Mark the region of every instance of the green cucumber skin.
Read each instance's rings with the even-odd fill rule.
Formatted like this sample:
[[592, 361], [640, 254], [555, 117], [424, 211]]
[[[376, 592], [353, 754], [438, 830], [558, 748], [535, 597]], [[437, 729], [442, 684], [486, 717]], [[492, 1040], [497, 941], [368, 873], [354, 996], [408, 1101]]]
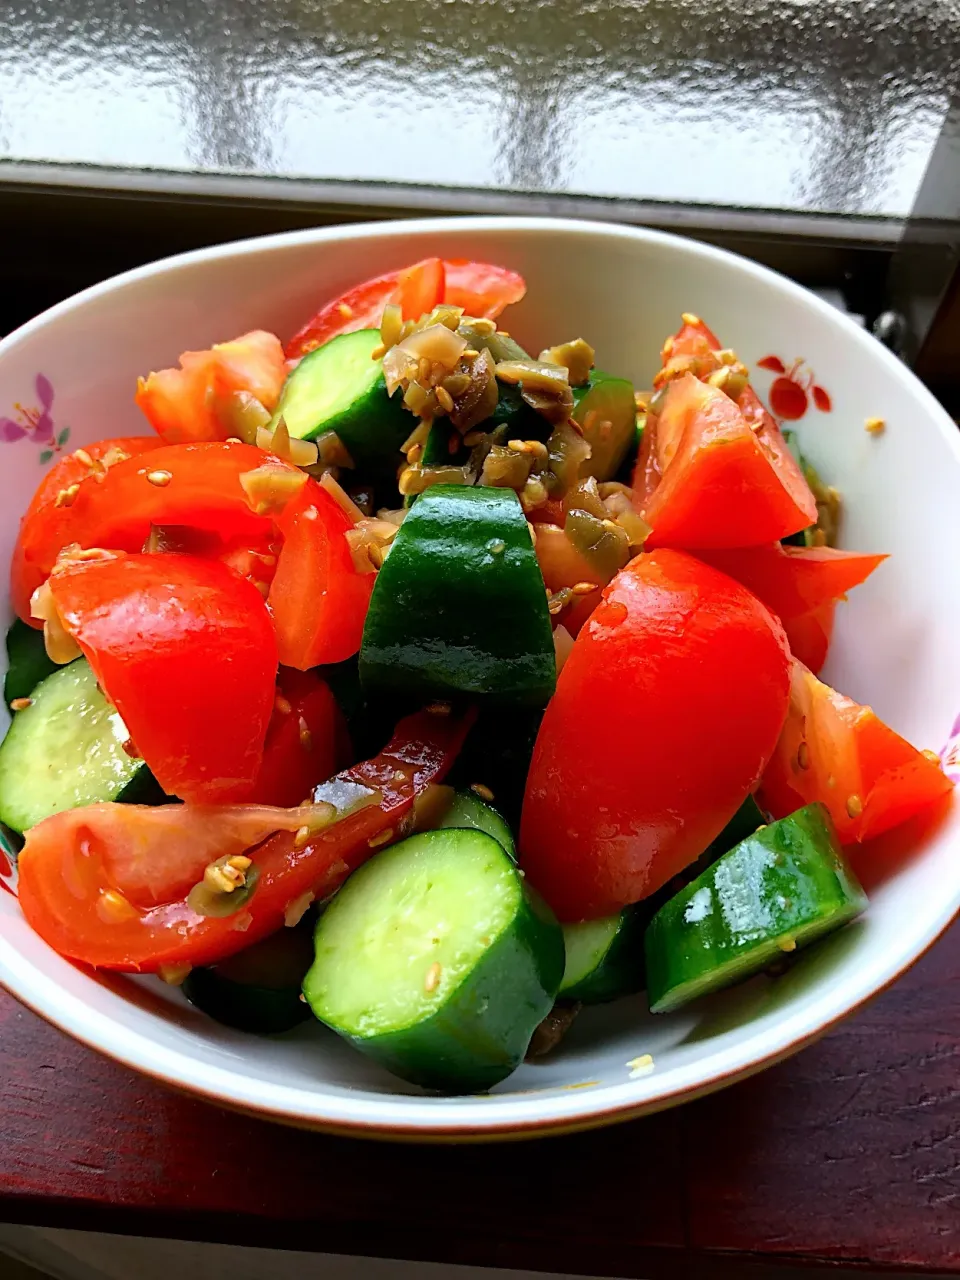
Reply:
[[453, 802], [436, 829], [454, 828], [479, 830], [497, 840], [513, 863], [517, 862], [515, 842], [511, 829], [503, 817], [494, 806], [486, 802], [470, 790], [460, 790], [455, 793]]
[[29, 696], [40, 682], [58, 668], [47, 655], [42, 631], [29, 626], [20, 619], [16, 619], [7, 632], [6, 647], [8, 666], [4, 681], [4, 699], [8, 704], [15, 699]]
[[551, 1010], [563, 976], [563, 943], [559, 924], [533, 890], [524, 885], [524, 899], [513, 922], [435, 1015], [416, 1027], [377, 1037], [347, 1037], [353, 1045], [397, 1076], [426, 1089], [451, 1094], [485, 1092], [505, 1079], [521, 1064], [536, 1027]]
[[463, 788], [479, 782], [490, 788], [495, 797], [494, 804], [513, 830], [519, 827], [525, 783], [543, 714], [541, 709], [490, 707], [482, 708], [447, 779], [450, 785]]
[[524, 514], [513, 490], [440, 485], [425, 490], [407, 516], [378, 575], [365, 624], [359, 662], [361, 681], [368, 696], [376, 692], [422, 701], [461, 695], [482, 696], [496, 703], [544, 706], [556, 687], [556, 660], [545, 590]]
[[[464, 835], [494, 847], [519, 885], [518, 901], [511, 920], [432, 1014], [402, 1029], [371, 1035], [356, 1035], [330, 1022], [324, 1022], [343, 1038], [398, 1077], [429, 1090], [458, 1094], [487, 1091], [511, 1074], [522, 1061], [535, 1029], [551, 1009], [562, 978], [564, 958], [562, 930], [550, 909], [522, 877], [494, 838], [480, 831], [461, 832], [452, 830], [421, 833], [405, 842], [447, 840]], [[324, 1021], [321, 996], [311, 989], [314, 975], [322, 990], [325, 979], [317, 961], [304, 981], [304, 992], [319, 1021]], [[324, 920], [321, 916], [315, 935], [319, 951]], [[361, 871], [375, 868], [375, 860]]]
[[506, 425], [508, 429], [507, 439], [529, 439], [546, 440], [552, 428], [547, 420], [523, 400], [520, 386], [498, 382], [498, 402], [494, 413], [476, 429], [486, 432], [494, 430], [497, 426]]
[[757, 831], [732, 849], [663, 906], [650, 922], [645, 939], [647, 986], [652, 1013], [668, 1012], [691, 1000], [757, 974], [784, 953], [779, 943], [790, 941], [801, 947], [861, 914], [867, 904], [866, 895], [843, 858], [830, 817], [822, 806], [815, 803]]
[[[562, 984], [559, 993], [562, 998], [586, 1004], [606, 1003], [643, 990], [645, 983], [644, 936], [652, 914], [652, 909], [645, 901], [626, 908], [618, 916], [618, 927], [606, 951], [594, 968], [581, 979], [566, 986]], [[578, 926], [564, 926], [565, 936], [568, 929]]]
[[594, 369], [587, 384], [573, 389], [574, 405], [573, 418], [583, 428], [590, 409], [597, 408], [613, 424], [609, 441], [602, 443], [585, 430], [585, 435], [592, 447], [594, 454], [581, 465], [580, 474], [584, 477], [592, 476], [601, 481], [610, 480], [617, 474], [628, 454], [637, 445], [636, 404], [633, 384], [628, 380]]
[[182, 985], [183, 994], [191, 1003], [219, 1023], [241, 1031], [263, 1035], [278, 1034], [288, 1031], [310, 1019], [311, 1013], [308, 1005], [301, 998], [300, 987], [279, 990], [250, 984], [237, 983], [221, 977], [211, 968], [199, 968], [191, 971]]
[[[330, 431], [335, 432], [348, 452], [356, 467], [376, 470], [396, 464], [401, 446], [416, 424], [416, 420], [403, 405], [399, 393], [389, 396], [382, 373], [373, 385], [359, 390], [357, 397], [339, 412], [328, 416], [306, 429], [296, 431], [302, 438], [311, 440]], [[294, 397], [310, 397], [311, 384], [348, 344], [368, 346], [372, 350], [379, 342], [379, 333], [374, 330], [362, 330], [338, 336], [305, 356], [287, 378], [270, 425], [271, 429], [288, 413]], [[295, 431], [287, 422], [292, 435]]]

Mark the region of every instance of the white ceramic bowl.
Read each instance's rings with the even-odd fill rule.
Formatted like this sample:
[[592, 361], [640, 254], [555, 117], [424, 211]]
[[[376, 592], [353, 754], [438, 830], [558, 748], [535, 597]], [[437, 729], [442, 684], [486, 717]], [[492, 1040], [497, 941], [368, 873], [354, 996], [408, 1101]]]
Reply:
[[[0, 466], [0, 561], [6, 565], [19, 516], [39, 479], [50, 427], [69, 449], [103, 436], [145, 432], [132, 398], [137, 375], [174, 362], [181, 350], [208, 346], [256, 326], [288, 335], [325, 299], [353, 282], [431, 254], [488, 258], [521, 271], [528, 281], [528, 296], [510, 315], [509, 328], [532, 348], [581, 333], [596, 345], [600, 365], [649, 385], [661, 341], [685, 310], [701, 314], [751, 365], [766, 355], [805, 359], [833, 400], [832, 413], [810, 409], [798, 426], [803, 450], [845, 497], [844, 545], [894, 554], [841, 610], [826, 677], [921, 746], [944, 747], [960, 707], [958, 552], [960, 548], [960, 438], [952, 421], [903, 365], [853, 323], [809, 293], [763, 268], [706, 246], [652, 232], [588, 223], [505, 218], [425, 221], [306, 231], [200, 251], [130, 272], [55, 307], [0, 343]], [[730, 1082], [796, 1050], [893, 980], [930, 945], [960, 909], [960, 808], [938, 823], [916, 828], [857, 861], [872, 896], [866, 918], [808, 951], [780, 980], [761, 979], [671, 1016], [650, 1017], [641, 998], [585, 1012], [558, 1053], [541, 1065], [525, 1066], [487, 1097], [429, 1098], [393, 1079], [318, 1025], [273, 1040], [250, 1037], [221, 1028], [156, 981], [96, 976], [60, 958], [26, 927], [13, 898], [0, 892], [0, 983], [66, 1032], [134, 1068], [214, 1100], [306, 1126], [378, 1136], [484, 1138], [563, 1131], [651, 1111]], [[17, 437], [15, 404], [37, 409], [28, 432]], [[863, 421], [877, 415], [887, 420], [882, 436], [867, 434]], [[764, 393], [772, 375], [759, 372], [756, 385]], [[635, 1061], [650, 1053], [654, 1070]]]

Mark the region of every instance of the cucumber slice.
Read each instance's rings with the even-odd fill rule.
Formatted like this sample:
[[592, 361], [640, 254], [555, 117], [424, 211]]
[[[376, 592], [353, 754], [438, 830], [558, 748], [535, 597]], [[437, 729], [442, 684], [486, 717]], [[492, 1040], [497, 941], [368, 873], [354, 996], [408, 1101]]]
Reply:
[[85, 658], [54, 671], [33, 690], [31, 705], [17, 713], [0, 747], [0, 821], [20, 833], [51, 815], [73, 807], [113, 800], [140, 802], [154, 798], [159, 788], [143, 761], [129, 757], [121, 746], [129, 735], [119, 715], [105, 699]]
[[42, 630], [36, 630], [17, 618], [8, 630], [6, 640], [8, 667], [4, 682], [4, 699], [8, 704], [15, 699], [29, 696], [37, 685], [47, 676], [57, 670], [57, 666], [47, 655]]
[[304, 357], [286, 380], [270, 425], [273, 429], [282, 416], [292, 437], [311, 439], [334, 431], [357, 467], [380, 468], [396, 460], [394, 456], [417, 422], [404, 407], [400, 395], [388, 396], [380, 360], [373, 360], [371, 353], [380, 343], [379, 331], [370, 329], [339, 335]]
[[587, 385], [573, 389], [574, 405], [573, 418], [581, 426], [585, 439], [591, 444], [592, 456], [581, 465], [580, 472], [581, 477], [593, 476], [600, 481], [610, 480], [617, 472], [630, 449], [636, 445], [637, 433], [637, 411], [633, 384], [628, 380], [610, 375], [594, 369]]
[[513, 862], [517, 861], [515, 842], [509, 825], [497, 810], [471, 790], [457, 790], [436, 829], [458, 828], [479, 830], [493, 837], [501, 846]]
[[649, 924], [645, 940], [647, 985], [652, 1013], [668, 1012], [696, 998], [756, 974], [785, 953], [810, 943], [860, 914], [867, 905], [866, 895], [843, 858], [831, 820], [824, 806], [815, 803], [754, 832], [664, 905]]
[[405, 519], [378, 574], [364, 628], [358, 668], [366, 694], [391, 693], [409, 700], [425, 701], [457, 694], [483, 695], [493, 702], [545, 706], [556, 685], [556, 661], [545, 589], [525, 516], [515, 492], [506, 489], [437, 485], [423, 492]]
[[566, 958], [564, 974], [559, 993], [562, 998], [588, 1004], [607, 1002], [643, 989], [645, 977], [644, 935], [651, 916], [651, 908], [644, 902], [628, 907], [618, 914], [595, 920], [563, 925]]
[[315, 960], [304, 982], [304, 991], [316, 1017], [399, 1077], [429, 1089], [458, 1094], [486, 1090], [504, 1079], [520, 1064], [535, 1028], [550, 1010], [564, 970], [562, 931], [547, 907], [534, 895], [497, 841], [482, 831], [449, 829], [418, 834], [384, 851], [357, 871], [328, 906], [315, 929]]
[[291, 1029], [310, 1018], [310, 1008], [301, 997], [302, 982], [313, 960], [313, 917], [293, 928], [286, 928], [215, 966], [193, 969], [184, 981], [182, 991], [190, 1002], [224, 1025], [257, 1034], [277, 1034]]

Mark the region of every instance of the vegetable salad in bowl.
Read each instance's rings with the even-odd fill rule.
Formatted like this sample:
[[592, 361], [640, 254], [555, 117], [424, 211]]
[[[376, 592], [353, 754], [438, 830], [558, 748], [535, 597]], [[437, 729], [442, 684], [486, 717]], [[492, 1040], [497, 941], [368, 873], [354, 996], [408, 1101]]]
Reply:
[[62, 956], [102, 971], [158, 975], [221, 1024], [276, 1036], [314, 1018], [406, 1082], [449, 1095], [488, 1091], [532, 1055], [551, 1051], [582, 1007], [645, 991], [651, 1012], [665, 1013], [759, 973], [779, 974], [797, 951], [859, 916], [869, 904], [854, 868], [858, 846], [934, 806], [953, 788], [936, 755], [913, 747], [871, 711], [819, 680], [840, 603], [887, 559], [881, 549], [838, 550], [841, 500], [762, 403], [744, 363], [693, 313], [667, 338], [650, 388], [598, 367], [590, 335], [545, 333], [523, 347], [508, 318], [527, 286], [513, 269], [436, 256], [364, 282], [329, 301], [287, 343], [260, 329], [193, 352], [130, 388], [154, 434], [103, 439], [59, 458], [43, 478], [21, 523], [11, 569], [6, 697], [14, 718], [0, 749], [0, 815], [11, 848], [7, 879], [31, 928]]

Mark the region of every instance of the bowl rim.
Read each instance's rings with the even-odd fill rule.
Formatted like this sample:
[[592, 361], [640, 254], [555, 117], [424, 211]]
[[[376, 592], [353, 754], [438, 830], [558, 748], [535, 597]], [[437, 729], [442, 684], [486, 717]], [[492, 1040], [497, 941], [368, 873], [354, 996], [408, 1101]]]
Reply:
[[[954, 895], [942, 897], [922, 928], [913, 927], [907, 946], [868, 979], [849, 980], [838, 994], [826, 983], [804, 1010], [781, 1016], [773, 1026], [747, 1030], [736, 1044], [713, 1049], [669, 1071], [670, 1088], [657, 1088], [657, 1071], [640, 1079], [588, 1088], [575, 1085], [552, 1085], [511, 1093], [449, 1098], [371, 1092], [321, 1085], [313, 1089], [272, 1083], [203, 1062], [186, 1051], [157, 1044], [147, 1033], [132, 1030], [107, 1014], [86, 1009], [40, 972], [6, 937], [0, 936], [0, 985], [50, 1023], [95, 1050], [170, 1087], [240, 1111], [294, 1125], [348, 1136], [413, 1141], [479, 1141], [561, 1134], [633, 1118], [712, 1092], [790, 1056], [888, 987], [932, 946], [960, 912], [960, 883]], [[431, 218], [312, 228], [229, 242], [160, 259], [104, 280], [56, 304], [0, 340], [0, 360], [51, 323], [106, 295], [130, 288], [155, 276], [224, 258], [238, 259], [291, 246], [395, 237], [495, 231], [528, 237], [560, 232], [592, 238], [641, 242], [699, 261], [726, 265], [823, 316], [883, 366], [926, 411], [960, 465], [960, 433], [945, 410], [904, 364], [851, 318], [805, 288], [774, 271], [724, 249], [663, 231], [604, 222], [542, 217], [480, 216]]]

